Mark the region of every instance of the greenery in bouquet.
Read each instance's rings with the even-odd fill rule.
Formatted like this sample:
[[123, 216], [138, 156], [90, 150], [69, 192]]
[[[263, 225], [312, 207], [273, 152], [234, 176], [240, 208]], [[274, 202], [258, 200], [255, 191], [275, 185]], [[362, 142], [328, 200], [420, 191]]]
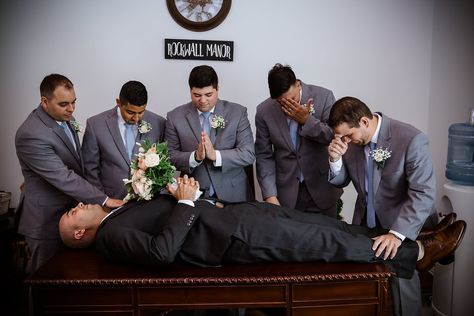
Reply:
[[148, 140], [144, 140], [141, 144], [137, 143], [140, 147], [136, 159], [131, 160], [131, 175], [129, 179], [123, 179], [125, 185], [127, 189], [127, 195], [124, 200], [127, 201], [135, 199], [140, 200], [149, 200], [158, 192], [168, 184], [174, 182], [175, 167], [171, 164], [166, 142], [160, 143], [153, 143]]

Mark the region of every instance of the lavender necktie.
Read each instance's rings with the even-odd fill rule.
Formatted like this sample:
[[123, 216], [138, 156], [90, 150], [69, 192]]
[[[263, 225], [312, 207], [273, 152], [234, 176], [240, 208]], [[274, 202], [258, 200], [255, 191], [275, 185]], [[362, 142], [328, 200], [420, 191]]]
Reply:
[[373, 202], [374, 201], [373, 186], [373, 159], [371, 156], [371, 151], [373, 151], [375, 147], [375, 143], [371, 142], [369, 144], [369, 149], [370, 149], [367, 161], [367, 201], [366, 205], [367, 212], [366, 216], [367, 220], [367, 226], [370, 228], [374, 228], [376, 225], [375, 214], [375, 210]]

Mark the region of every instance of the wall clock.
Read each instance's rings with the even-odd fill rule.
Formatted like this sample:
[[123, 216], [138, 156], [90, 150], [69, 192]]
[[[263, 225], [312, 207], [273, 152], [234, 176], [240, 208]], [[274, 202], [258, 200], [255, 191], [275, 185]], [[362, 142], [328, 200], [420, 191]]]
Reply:
[[167, 0], [167, 6], [170, 13], [173, 18], [178, 24], [187, 29], [194, 31], [206, 31], [216, 27], [225, 19], [230, 10], [231, 4], [231, 0]]

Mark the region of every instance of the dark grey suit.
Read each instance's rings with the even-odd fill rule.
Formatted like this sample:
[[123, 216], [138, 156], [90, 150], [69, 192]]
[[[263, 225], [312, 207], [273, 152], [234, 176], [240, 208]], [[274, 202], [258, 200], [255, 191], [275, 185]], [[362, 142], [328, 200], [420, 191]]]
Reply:
[[213, 114], [224, 117], [225, 123], [225, 128], [211, 129], [210, 139], [215, 149], [220, 151], [222, 159], [222, 167], [215, 167], [212, 162], [205, 160], [201, 165], [191, 169], [189, 165], [189, 158], [192, 152], [196, 150], [201, 139], [201, 127], [198, 113], [193, 103], [187, 103], [167, 113], [167, 117], [165, 137], [168, 143], [171, 161], [179, 171], [190, 175], [199, 181], [201, 188], [209, 188], [212, 180], [216, 194], [219, 199], [235, 202], [239, 201], [254, 200], [244, 168], [245, 166], [252, 165], [255, 159], [253, 134], [248, 120], [246, 108], [238, 104], [218, 99]]
[[[391, 152], [391, 157], [387, 159], [384, 168], [379, 168], [374, 164], [373, 190], [374, 194], [374, 206], [378, 222], [382, 228], [394, 230], [412, 240], [416, 239], [420, 230], [427, 220], [435, 217], [434, 203], [435, 199], [435, 176], [427, 136], [412, 126], [390, 118], [379, 113], [382, 117], [382, 123], [377, 141], [377, 148], [388, 148]], [[349, 142], [349, 147], [343, 158], [343, 167], [340, 173], [329, 181], [339, 187], [345, 186], [352, 182], [358, 194], [354, 211], [353, 224], [366, 225], [365, 220], [366, 207], [365, 178], [366, 160], [363, 147]], [[400, 289], [393, 289], [395, 311], [405, 315], [418, 315], [421, 311], [421, 297], [418, 276], [416, 275], [411, 282], [400, 281]], [[397, 284], [400, 280], [394, 280], [391, 284]], [[396, 306], [397, 302], [401, 302], [400, 308]], [[400, 295], [400, 300], [395, 299]]]
[[[118, 125], [118, 120], [117, 107], [114, 108], [89, 118], [87, 121], [82, 147], [82, 151], [84, 159], [85, 175], [87, 180], [109, 196], [116, 198], [124, 198], [127, 192], [122, 180], [130, 177], [130, 162]], [[165, 120], [164, 118], [147, 110], [144, 114], [142, 120], [151, 124], [152, 129], [149, 132], [142, 134], [138, 132], [136, 140], [138, 142], [147, 139], [153, 142], [162, 142], [164, 138]], [[134, 154], [137, 153], [138, 147], [136, 144], [134, 150]]]
[[[296, 262], [322, 260], [330, 262], [346, 261], [367, 262], [375, 261], [371, 239], [362, 233], [368, 233], [368, 229], [348, 224], [323, 215], [296, 211], [264, 202], [249, 202], [229, 204], [222, 208], [218, 208], [205, 201], [197, 201], [195, 207], [177, 203], [172, 196], [162, 195], [148, 202], [137, 202], [126, 205], [105, 219], [98, 230], [96, 238], [96, 248], [109, 260], [156, 266], [170, 263], [178, 259], [200, 266], [218, 266], [225, 262], [248, 263], [262, 261], [292, 261]], [[394, 261], [386, 261], [389, 266], [402, 276], [409, 277], [414, 271], [418, 249], [416, 242], [408, 241], [403, 246]]]
[[[107, 196], [88, 182], [83, 177], [83, 163], [79, 140], [75, 131], [71, 129], [78, 150], [76, 150], [64, 131], [60, 127], [56, 121], [52, 118], [39, 106], [28, 117], [17, 131], [15, 139], [16, 150], [24, 178], [24, 192], [20, 210], [21, 214], [19, 225], [19, 233], [31, 238], [39, 240], [53, 240], [50, 247], [56, 247], [61, 244], [59, 237], [58, 225], [60, 217], [65, 210], [73, 206], [79, 201], [86, 203], [102, 204]], [[48, 253], [45, 257], [49, 257], [53, 254], [46, 249]], [[49, 258], [40, 259], [38, 265]], [[34, 262], [33, 271], [38, 267]]]
[[300, 142], [299, 148], [295, 152], [290, 136], [287, 119], [278, 102], [270, 98], [258, 105], [255, 118], [256, 130], [256, 140], [255, 144], [257, 176], [262, 193], [264, 199], [271, 196], [276, 196], [279, 200], [281, 205], [291, 208], [295, 207], [298, 195], [300, 168], [303, 174], [307, 189], [313, 200], [320, 210], [327, 210], [334, 218], [336, 214], [336, 202], [342, 193], [341, 189], [336, 188], [328, 183], [328, 152], [327, 147], [333, 136], [333, 132], [326, 123], [334, 100], [333, 93], [327, 89], [312, 85], [307, 85], [301, 82], [302, 88], [301, 102], [306, 103], [309, 98], [314, 98], [314, 114], [310, 115], [304, 125], [300, 126], [298, 133]]

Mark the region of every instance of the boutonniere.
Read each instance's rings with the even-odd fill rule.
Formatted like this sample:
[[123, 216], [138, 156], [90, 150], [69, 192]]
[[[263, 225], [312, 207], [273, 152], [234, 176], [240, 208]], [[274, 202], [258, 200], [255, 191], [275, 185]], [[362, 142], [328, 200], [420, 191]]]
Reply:
[[149, 132], [152, 128], [151, 124], [143, 120], [141, 120], [139, 125], [138, 130], [140, 134], [144, 134]]
[[225, 128], [225, 121], [223, 117], [219, 115], [213, 115], [210, 123], [211, 127], [215, 129], [220, 128]]
[[370, 155], [377, 165], [377, 169], [383, 168], [385, 163], [387, 159], [391, 157], [391, 151], [386, 148], [377, 148], [375, 149], [370, 151]]
[[313, 98], [309, 98], [306, 104], [302, 106], [307, 107], [308, 103], [309, 105], [309, 115], [311, 115], [315, 113], [315, 111], [314, 107]]
[[74, 120], [70, 120], [69, 122], [71, 126], [74, 130], [77, 134], [78, 133], [82, 132], [82, 127], [78, 121]]

